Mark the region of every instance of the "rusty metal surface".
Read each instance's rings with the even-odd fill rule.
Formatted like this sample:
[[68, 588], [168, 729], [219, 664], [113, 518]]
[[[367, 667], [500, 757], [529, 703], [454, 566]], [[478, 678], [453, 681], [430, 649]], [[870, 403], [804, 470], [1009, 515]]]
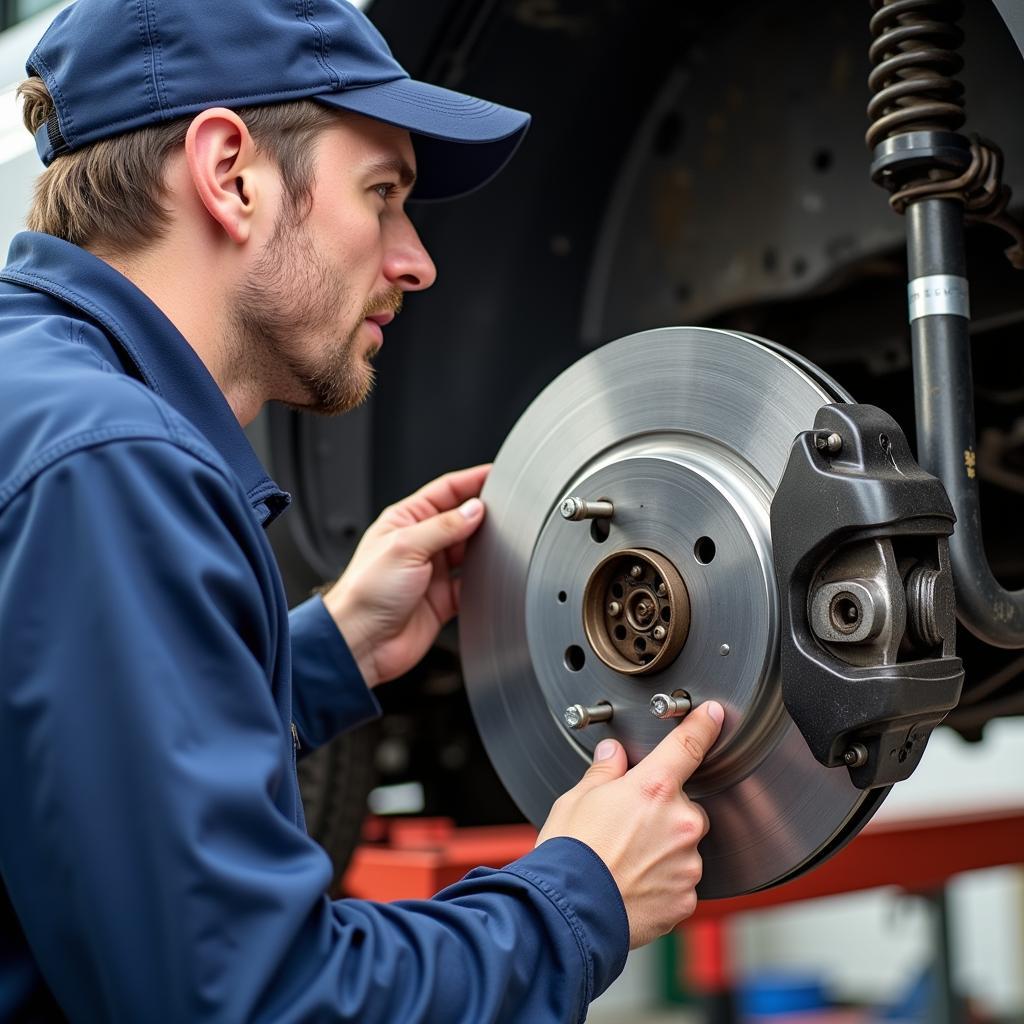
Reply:
[[682, 648], [689, 631], [690, 603], [685, 584], [672, 562], [658, 552], [626, 549], [610, 554], [594, 570], [584, 592], [582, 613], [585, 633], [590, 647], [604, 664], [618, 672], [628, 674], [649, 674], [667, 668]]

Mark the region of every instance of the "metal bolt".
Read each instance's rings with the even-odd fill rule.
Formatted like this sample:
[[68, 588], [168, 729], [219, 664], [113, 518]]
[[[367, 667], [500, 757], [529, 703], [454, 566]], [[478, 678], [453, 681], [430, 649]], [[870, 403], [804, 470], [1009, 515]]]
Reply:
[[569, 521], [578, 521], [597, 518], [611, 518], [614, 514], [614, 507], [612, 503], [607, 501], [588, 502], [578, 497], [573, 496], [565, 499], [560, 506], [560, 511], [563, 518]]
[[633, 565], [630, 570], [630, 576], [635, 579], [641, 578], [643, 574], [643, 570], [642, 566], [638, 565]]
[[679, 691], [675, 694], [671, 695], [660, 693], [653, 695], [650, 704], [650, 713], [659, 719], [680, 718], [685, 716], [692, 710], [692, 704], [690, 698]]
[[663, 626], [659, 625], [654, 627], [653, 634], [652, 634], [655, 640], [659, 641], [663, 641], [668, 633]]
[[719, 654], [724, 657], [729, 655], [731, 649], [729, 644], [723, 643], [719, 649]]
[[650, 615], [652, 608], [648, 603], [641, 601], [636, 605], [636, 614], [638, 618], [642, 619]]
[[592, 706], [587, 706], [580, 704], [573, 705], [566, 708], [563, 714], [564, 723], [569, 729], [580, 730], [594, 723], [608, 721], [612, 718], [613, 710], [610, 704], [605, 703]]
[[665, 597], [667, 594], [667, 588], [666, 583], [662, 582], [657, 585], [656, 592], [658, 597]]
[[815, 439], [815, 445], [818, 450], [827, 451], [833, 455], [841, 451], [843, 444], [842, 437], [838, 434], [833, 432], [827, 435], [818, 435]]
[[621, 614], [622, 608], [620, 603], [616, 601], [613, 601], [608, 604], [607, 611], [608, 615], [615, 617]]
[[866, 764], [868, 760], [868, 753], [867, 749], [863, 744], [855, 743], [844, 753], [844, 762], [847, 767], [852, 768], [860, 767]]

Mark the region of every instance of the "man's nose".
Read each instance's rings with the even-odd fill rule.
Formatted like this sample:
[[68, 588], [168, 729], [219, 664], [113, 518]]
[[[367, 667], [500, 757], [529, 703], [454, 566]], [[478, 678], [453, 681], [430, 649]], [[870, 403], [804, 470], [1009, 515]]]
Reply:
[[407, 218], [403, 217], [402, 222], [393, 226], [385, 258], [384, 272], [389, 281], [397, 285], [405, 291], [416, 291], [428, 289], [435, 281], [437, 274], [435, 266], [429, 254], [421, 241], [415, 228]]

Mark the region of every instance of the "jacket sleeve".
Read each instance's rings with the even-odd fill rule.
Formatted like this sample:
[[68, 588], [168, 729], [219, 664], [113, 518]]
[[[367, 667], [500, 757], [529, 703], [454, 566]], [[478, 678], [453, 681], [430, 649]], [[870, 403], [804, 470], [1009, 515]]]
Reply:
[[344, 639], [319, 596], [314, 596], [292, 610], [289, 616], [292, 650], [293, 716], [301, 741], [300, 756], [328, 742], [337, 734], [351, 730], [380, 715], [380, 706], [368, 687]]
[[213, 461], [156, 438], [100, 444], [62, 456], [13, 495], [0, 496], [0, 771], [6, 782], [0, 809], [0, 872], [34, 955], [56, 999], [71, 1018], [116, 1021], [338, 1021], [465, 1024], [583, 1020], [588, 1003], [619, 974], [629, 940], [625, 914], [615, 883], [595, 853], [572, 839], [554, 839], [503, 870], [480, 869], [429, 901], [392, 904], [329, 900], [330, 861], [285, 811], [295, 780], [286, 709], [272, 691], [269, 674], [282, 639], [262, 592], [268, 556], [240, 490]]

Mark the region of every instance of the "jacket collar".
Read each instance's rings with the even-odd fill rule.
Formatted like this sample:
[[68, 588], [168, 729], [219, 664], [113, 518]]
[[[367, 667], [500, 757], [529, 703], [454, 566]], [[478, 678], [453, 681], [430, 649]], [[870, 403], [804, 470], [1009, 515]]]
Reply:
[[191, 346], [153, 301], [113, 267], [85, 250], [53, 236], [25, 231], [13, 239], [6, 268], [0, 271], [0, 279], [52, 296], [77, 310], [107, 333], [127, 372], [132, 372], [194, 425], [216, 449], [239, 478], [258, 517], [266, 526], [283, 511], [291, 499], [267, 475], [221, 390]]

